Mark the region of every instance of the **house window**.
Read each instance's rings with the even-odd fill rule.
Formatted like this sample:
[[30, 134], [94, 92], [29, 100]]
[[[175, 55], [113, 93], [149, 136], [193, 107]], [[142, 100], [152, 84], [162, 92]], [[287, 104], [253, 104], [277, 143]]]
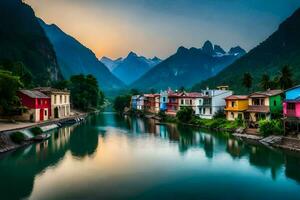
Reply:
[[56, 98], [57, 98], [55, 94], [54, 96], [54, 104], [56, 104]]
[[166, 97], [163, 97], [163, 102], [166, 102]]
[[231, 103], [231, 107], [235, 107], [235, 102], [233, 100]]
[[45, 115], [46, 117], [47, 115], [47, 110], [44, 111]]
[[203, 113], [205, 116], [206, 110], [206, 108], [203, 109]]
[[295, 110], [295, 104], [293, 103], [288, 103], [287, 105], [287, 109], [290, 110]]
[[234, 118], [234, 114], [235, 113], [231, 112], [231, 118]]
[[277, 104], [276, 100], [274, 100], [273, 105], [276, 106], [277, 106]]
[[184, 104], [184, 100], [181, 100], [181, 104], [183, 105]]
[[190, 100], [190, 105], [192, 105], [192, 100]]
[[210, 114], [212, 114], [212, 108], [210, 108]]
[[62, 95], [60, 95], [60, 103], [63, 103], [62, 99]]

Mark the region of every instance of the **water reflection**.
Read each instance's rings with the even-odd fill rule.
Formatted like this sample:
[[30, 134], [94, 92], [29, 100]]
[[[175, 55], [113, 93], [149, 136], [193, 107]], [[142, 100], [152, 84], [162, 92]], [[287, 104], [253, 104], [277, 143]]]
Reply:
[[[173, 146], [177, 147], [177, 153], [183, 158], [188, 156], [190, 152], [204, 152], [202, 157], [211, 162], [227, 156], [232, 159], [225, 162], [242, 162], [246, 161], [252, 169], [258, 170], [263, 174], [270, 173], [269, 177], [274, 181], [281, 181], [287, 179], [294, 180], [300, 184], [300, 159], [298, 155], [269, 149], [265, 147], [252, 144], [248, 144], [237, 140], [228, 134], [222, 133], [211, 133], [207, 131], [195, 129], [190, 127], [172, 124], [166, 125], [159, 125], [153, 120], [148, 120], [137, 118], [123, 118], [115, 114], [109, 113], [105, 113], [98, 116], [91, 117], [83, 124], [69, 127], [65, 127], [52, 132], [52, 137], [48, 141], [27, 147], [27, 148], [4, 155], [0, 159], [0, 190], [2, 196], [8, 199], [21, 199], [29, 197], [33, 191], [35, 179], [43, 174], [47, 171], [60, 165], [66, 158], [68, 152], [74, 160], [80, 161], [86, 158], [93, 158], [100, 155], [108, 158], [115, 155], [103, 155], [102, 146], [111, 133], [110, 130], [114, 130], [113, 133], [121, 136], [112, 143], [121, 149], [127, 151], [127, 156], [123, 158], [118, 158], [120, 163], [115, 163], [122, 165], [128, 159], [138, 167], [139, 163], [148, 162], [161, 162], [151, 157], [146, 158], [151, 152], [143, 152], [143, 146], [139, 146], [134, 142], [125, 144], [117, 140], [134, 140], [133, 138], [144, 138], [145, 144], [152, 145], [154, 149], [159, 147], [162, 155], [169, 155], [165, 158], [169, 160], [171, 155], [175, 157], [176, 152], [173, 152]], [[180, 161], [176, 161], [178, 165], [189, 165]], [[149, 140], [146, 138], [151, 138], [154, 136], [158, 140]], [[224, 161], [223, 165], [217, 167], [221, 168], [227, 165]], [[141, 160], [133, 160], [135, 155]], [[145, 170], [137, 169], [137, 171], [147, 171]], [[91, 176], [98, 176], [97, 173]], [[125, 177], [130, 180], [132, 177]], [[132, 157], [128, 152], [132, 152]], [[192, 159], [197, 160], [197, 156]], [[203, 158], [201, 162], [206, 162]]]

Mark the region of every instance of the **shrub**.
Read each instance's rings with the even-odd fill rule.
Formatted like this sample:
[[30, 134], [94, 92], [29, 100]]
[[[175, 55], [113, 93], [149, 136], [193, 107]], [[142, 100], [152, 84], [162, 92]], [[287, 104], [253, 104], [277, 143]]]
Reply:
[[14, 132], [16, 133], [12, 133], [10, 136], [10, 138], [14, 143], [21, 144], [26, 138], [24, 134], [20, 132]]
[[182, 108], [177, 112], [176, 116], [180, 122], [187, 123], [189, 123], [192, 119], [194, 114], [194, 110], [192, 108], [188, 107], [184, 107]]
[[223, 110], [219, 110], [214, 114], [213, 118], [216, 119], [225, 119], [226, 117], [225, 112]]
[[39, 127], [34, 127], [30, 129], [31, 133], [32, 133], [36, 136], [42, 134], [43, 132], [41, 128]]
[[165, 112], [163, 111], [159, 111], [158, 116], [162, 119], [160, 120], [165, 120], [167, 116]]
[[259, 122], [259, 128], [260, 132], [263, 136], [267, 136], [275, 134], [279, 135], [283, 133], [283, 126], [280, 120], [262, 120], [260, 121]]

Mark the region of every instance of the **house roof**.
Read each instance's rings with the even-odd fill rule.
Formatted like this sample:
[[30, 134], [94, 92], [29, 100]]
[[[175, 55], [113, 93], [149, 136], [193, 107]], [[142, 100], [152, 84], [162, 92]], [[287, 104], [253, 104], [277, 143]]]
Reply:
[[248, 96], [246, 95], [232, 95], [225, 98], [227, 100], [247, 100], [248, 98]]
[[70, 91], [66, 89], [62, 90], [49, 87], [36, 87], [38, 88], [34, 88], [34, 90], [39, 91], [45, 93], [62, 93], [66, 94], [70, 93]]
[[25, 95], [30, 97], [31, 98], [44, 98], [42, 99], [46, 98], [48, 99], [51, 98], [47, 96], [41, 92], [33, 90], [20, 90], [19, 92]]
[[300, 87], [300, 85], [296, 85], [298, 86], [295, 86], [291, 88], [285, 90], [284, 92], [286, 92]]
[[283, 91], [281, 90], [268, 90], [266, 91], [256, 92], [251, 94], [251, 95], [248, 96], [250, 97], [267, 97], [279, 95], [283, 93]]

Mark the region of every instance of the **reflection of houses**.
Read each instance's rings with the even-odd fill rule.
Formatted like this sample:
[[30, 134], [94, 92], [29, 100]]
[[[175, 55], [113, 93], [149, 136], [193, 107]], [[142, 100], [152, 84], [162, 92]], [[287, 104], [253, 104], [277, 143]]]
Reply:
[[136, 100], [137, 110], [144, 110], [144, 96], [143, 95], [139, 95], [139, 96]]
[[22, 106], [23, 106], [29, 109], [26, 113], [22, 114], [22, 120], [29, 121], [37, 122], [47, 120], [51, 114], [51, 107], [50, 98], [44, 94], [38, 91], [26, 90], [20, 90], [18, 93]]
[[140, 96], [141, 95], [135, 95], [131, 97], [131, 109], [136, 110], [137, 110], [137, 102]]
[[226, 104], [225, 111], [227, 120], [233, 121], [234, 120], [240, 118], [240, 119], [244, 119], [244, 111], [248, 109], [248, 96], [240, 95], [232, 95], [226, 98], [225, 97]]
[[250, 123], [255, 123], [262, 119], [269, 119], [271, 118], [271, 114], [277, 114], [281, 112], [282, 112], [282, 96], [281, 98], [282, 91], [280, 90], [266, 90], [268, 91], [260, 92], [256, 92], [250, 95], [249, 96], [249, 106], [246, 112], [245, 117]]
[[232, 95], [233, 94], [232, 91], [228, 90], [228, 87], [224, 86], [225, 87], [219, 87], [218, 89], [214, 89], [212, 90], [207, 88], [207, 89], [202, 91], [203, 96], [201, 98], [203, 99], [198, 106], [199, 112], [198, 112], [200, 117], [203, 118], [208, 119], [212, 119], [214, 115], [218, 112], [223, 110], [224, 109], [226, 105], [225, 98]]
[[51, 118], [61, 118], [66, 117], [70, 115], [70, 92], [67, 90], [61, 90], [55, 89], [48, 87], [43, 87], [39, 88], [34, 89], [45, 94], [49, 97], [51, 97]]
[[298, 134], [299, 132], [300, 134], [300, 86], [295, 86], [297, 87], [294, 87], [285, 91], [285, 100], [283, 104], [284, 124], [285, 128], [285, 132], [294, 133]]

